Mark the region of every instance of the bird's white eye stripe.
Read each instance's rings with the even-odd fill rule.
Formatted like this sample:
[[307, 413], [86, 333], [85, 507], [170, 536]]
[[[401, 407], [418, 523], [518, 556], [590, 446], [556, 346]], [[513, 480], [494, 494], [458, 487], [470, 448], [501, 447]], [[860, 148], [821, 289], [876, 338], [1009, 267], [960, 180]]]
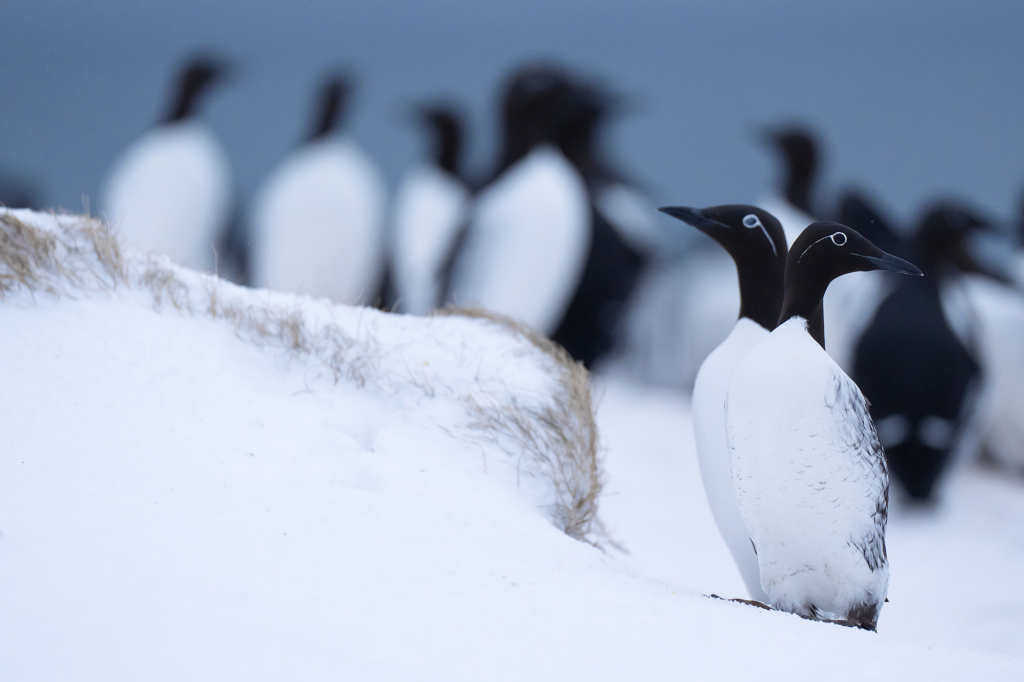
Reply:
[[773, 254], [777, 257], [778, 253], [774, 242], [771, 238], [766, 229], [756, 214], [748, 214], [742, 218], [742, 222], [745, 227], [751, 229], [759, 227], [769, 242], [773, 250]]
[[832, 241], [832, 243], [838, 246], [842, 246], [846, 244], [848, 240], [847, 234], [841, 232], [837, 232], [821, 238], [817, 240], [810, 245], [802, 252], [798, 258], [798, 262], [801, 260], [803, 255], [805, 255], [808, 250], [821, 241], [828, 239]]

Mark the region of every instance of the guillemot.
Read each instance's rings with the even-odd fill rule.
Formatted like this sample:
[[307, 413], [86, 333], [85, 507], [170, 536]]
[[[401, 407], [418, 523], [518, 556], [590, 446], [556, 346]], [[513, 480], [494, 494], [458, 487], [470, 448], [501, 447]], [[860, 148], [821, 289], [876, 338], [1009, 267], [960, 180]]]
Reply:
[[879, 270], [918, 275], [922, 273], [908, 262], [881, 251], [855, 231], [838, 223], [818, 222], [807, 227], [790, 248], [785, 272], [785, 294], [778, 327], [743, 359], [732, 376], [726, 402], [726, 419], [737, 504], [758, 559], [761, 585], [772, 607], [814, 619], [831, 620], [873, 631], [887, 592], [889, 573], [885, 544], [888, 498], [888, 475], [884, 456], [861, 391], [825, 351], [823, 298], [830, 281], [849, 272]]
[[555, 66], [532, 64], [516, 70], [508, 80], [502, 100], [504, 139], [500, 159], [490, 179], [474, 198], [474, 208], [466, 230], [460, 234], [448, 263], [448, 299], [456, 304], [478, 306], [513, 317], [551, 336], [557, 329], [583, 276], [590, 242], [589, 205], [586, 182], [558, 146], [576, 107], [572, 81], [568, 74]]
[[384, 262], [384, 217], [386, 194], [384, 180], [375, 165], [361, 148], [346, 135], [338, 134], [344, 120], [352, 87], [351, 80], [346, 74], [336, 73], [327, 76], [320, 89], [313, 126], [304, 143], [274, 170], [260, 191], [254, 208], [252, 269], [253, 284], [281, 291], [301, 292], [348, 304], [374, 303], [379, 296]]
[[704, 360], [697, 375], [692, 394], [693, 427], [703, 485], [716, 524], [731, 553], [751, 598], [759, 602], [767, 602], [768, 598], [761, 586], [758, 561], [738, 507], [732, 478], [726, 430], [725, 399], [733, 372], [748, 352], [767, 337], [777, 324], [782, 305], [787, 246], [782, 225], [769, 213], [756, 207], [744, 205], [727, 205], [702, 209], [679, 207], [665, 207], [658, 209], [691, 225], [712, 238], [726, 250], [735, 262], [740, 292], [739, 318], [728, 337]]
[[405, 175], [396, 194], [394, 216], [393, 268], [398, 307], [402, 312], [423, 315], [440, 306], [444, 292], [443, 269], [458, 233], [467, 219], [470, 203], [470, 190], [461, 168], [464, 126], [457, 111], [448, 105], [429, 105], [417, 109], [415, 118], [426, 130], [433, 146], [430, 161], [420, 164]]
[[214, 266], [214, 246], [222, 230], [226, 227], [232, 204], [231, 176], [229, 162], [214, 134], [196, 115], [203, 99], [224, 76], [228, 68], [221, 60], [200, 56], [190, 61], [181, 69], [168, 113], [159, 124], [132, 145], [123, 155], [108, 179], [104, 194], [103, 209], [108, 220], [117, 227], [126, 241], [144, 249], [169, 255], [174, 261], [194, 267], [210, 269]]
[[880, 306], [856, 346], [853, 376], [870, 402], [871, 411], [890, 469], [912, 500], [929, 501], [943, 473], [973, 422], [982, 380], [975, 315], [969, 303], [954, 296], [959, 272], [976, 272], [1006, 282], [995, 269], [987, 266], [972, 249], [970, 238], [987, 227], [983, 218], [956, 204], [942, 203], [933, 205], [925, 214], [918, 230], [908, 247], [927, 277], [902, 281]]

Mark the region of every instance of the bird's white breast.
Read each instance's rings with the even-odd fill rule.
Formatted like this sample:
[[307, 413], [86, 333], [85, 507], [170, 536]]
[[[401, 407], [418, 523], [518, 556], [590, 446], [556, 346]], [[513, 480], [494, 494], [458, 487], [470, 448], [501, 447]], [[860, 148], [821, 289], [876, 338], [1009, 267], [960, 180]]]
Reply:
[[197, 268], [211, 269], [214, 263], [214, 244], [228, 217], [231, 203], [231, 186], [229, 164], [220, 146], [210, 130], [200, 121], [185, 121], [161, 125], [148, 133], [127, 150], [108, 181], [104, 197], [104, 213], [126, 241], [145, 250], [169, 255], [174, 261]]
[[1024, 297], [1018, 292], [979, 276], [966, 277], [966, 291], [978, 319], [979, 333], [979, 347], [984, 373], [979, 419], [982, 439], [988, 453], [998, 461], [1013, 468], [1024, 468], [1024, 343]]
[[884, 534], [888, 479], [884, 459], [860, 390], [806, 332], [806, 321], [798, 317], [785, 322], [746, 356], [734, 373], [728, 392], [726, 414], [733, 477], [740, 513], [757, 550], [762, 585], [776, 607], [799, 611], [801, 605], [812, 604], [826, 613], [844, 614], [854, 604], [864, 602], [881, 603], [888, 585], [888, 564], [884, 557]]
[[702, 479], [710, 507], [719, 530], [735, 561], [752, 599], [764, 602], [767, 598], [761, 587], [757, 559], [738, 507], [731, 471], [726, 429], [725, 403], [730, 381], [736, 368], [751, 349], [769, 336], [768, 331], [748, 318], [740, 318], [729, 335], [704, 361], [697, 375], [693, 390], [692, 407], [694, 433]]
[[383, 224], [385, 193], [383, 180], [369, 158], [354, 144], [344, 139], [333, 138], [307, 144], [292, 155], [271, 175], [256, 200], [253, 229], [253, 279], [256, 284], [280, 291], [295, 291], [350, 304], [362, 303], [372, 294], [381, 270], [384, 243]]
[[469, 191], [462, 182], [434, 165], [426, 165], [411, 172], [404, 178], [395, 199], [394, 232], [395, 282], [402, 312], [421, 315], [427, 313], [436, 305], [441, 293], [439, 276], [445, 259], [449, 254], [456, 234], [466, 219], [469, 202]]
[[585, 184], [576, 169], [554, 147], [546, 146], [532, 152], [509, 169], [477, 198], [470, 234], [453, 272], [452, 297], [457, 304], [480, 306], [510, 316], [551, 334], [563, 316], [580, 281], [588, 254], [590, 239], [589, 203]]

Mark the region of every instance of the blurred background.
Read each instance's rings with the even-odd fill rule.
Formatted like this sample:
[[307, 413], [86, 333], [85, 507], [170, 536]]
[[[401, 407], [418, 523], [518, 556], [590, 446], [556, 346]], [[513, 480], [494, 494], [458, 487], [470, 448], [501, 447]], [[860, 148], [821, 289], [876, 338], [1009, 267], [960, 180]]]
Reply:
[[655, 204], [705, 205], [755, 200], [773, 182], [775, 166], [753, 136], [754, 125], [795, 119], [813, 124], [825, 143], [824, 192], [852, 181], [866, 188], [900, 219], [909, 219], [929, 196], [950, 191], [1001, 217], [1015, 213], [1024, 178], [1024, 5], [1001, 2], [840, 2], [719, 0], [715, 2], [522, 0], [514, 3], [402, 0], [363, 2], [180, 0], [175, 2], [3, 0], [0, 7], [4, 35], [0, 51], [0, 176], [34, 190], [37, 205], [80, 211], [86, 196], [96, 208], [103, 181], [119, 154], [163, 114], [181, 57], [196, 49], [215, 49], [238, 63], [236, 78], [204, 106], [203, 115], [225, 145], [243, 203], [307, 130], [312, 89], [326, 68], [348, 66], [358, 78], [349, 116], [353, 134], [378, 163], [392, 186], [423, 147], [420, 134], [404, 120], [404, 107], [412, 100], [444, 96], [465, 104], [470, 124], [470, 166], [480, 170], [490, 165], [496, 137], [494, 100], [501, 76], [525, 58], [551, 57], [607, 79], [636, 100], [636, 111], [610, 129], [613, 156], [649, 190]]
[[[671, 387], [688, 395], [701, 362], [734, 327], [739, 300], [732, 259], [700, 233], [652, 209], [666, 205], [762, 204], [782, 183], [781, 157], [764, 143], [765, 126], [806, 125], [821, 143], [820, 182], [792, 235], [817, 218], [830, 218], [844, 189], [857, 186], [887, 220], [861, 222], [928, 273], [917, 284], [871, 276], [832, 286], [825, 305], [828, 350], [868, 395], [894, 477], [893, 557], [910, 567], [894, 578], [894, 617], [907, 631], [947, 633], [937, 639], [1017, 655], [1024, 650], [1023, 527], [1024, 416], [1024, 110], [1024, 4], [978, 0], [824, 2], [820, 0], [610, 1], [313, 0], [105, 0], [0, 1], [0, 199], [8, 205], [103, 213], [105, 186], [126, 151], [165, 118], [185, 59], [202, 52], [230, 63], [230, 76], [203, 100], [197, 117], [225, 153], [232, 198], [217, 205], [192, 264], [210, 254], [215, 227], [246, 243], [263, 209], [265, 253], [281, 257], [299, 284], [267, 287], [323, 295], [351, 303], [394, 303], [372, 289], [402, 269], [385, 260], [396, 235], [403, 178], [431, 152], [423, 128], [410, 120], [413, 103], [451, 102], [465, 114], [468, 183], [453, 190], [447, 232], [406, 249], [442, 295], [459, 288], [435, 275], [460, 273], [449, 253], [476, 255], [456, 235], [499, 225], [476, 183], [500, 166], [500, 98], [511, 70], [538, 58], [625, 97], [627, 114], [612, 118], [599, 145], [623, 179], [641, 189], [641, 219], [664, 229], [667, 254], [638, 247], [604, 210], [601, 193], [616, 182], [586, 177], [584, 216], [590, 245], [620, 240], [603, 253], [595, 246], [560, 293], [563, 318], [492, 307], [543, 330], [591, 368], [598, 367], [597, 383], [627, 378]], [[367, 199], [364, 252], [316, 242], [334, 228], [296, 238], [296, 230], [320, 224], [304, 213], [303, 196], [277, 172], [308, 137], [325, 74], [351, 74], [339, 139], [354, 142], [377, 169], [354, 196]], [[675, 486], [684, 474], [664, 474], [692, 440], [671, 436], [662, 450], [646, 447], [641, 438], [675, 424], [688, 406], [640, 394], [610, 442], [641, 443], [654, 464], [629, 495], [630, 470], [646, 453], [612, 460], [611, 516], [652, 575], [673, 575], [691, 549], [665, 540], [666, 528], [686, 513], [665, 505], [692, 501]], [[544, 242], [526, 235], [508, 281], [520, 290], [560, 264]], [[309, 281], [317, 266], [331, 274], [364, 268], [347, 299]], [[575, 316], [582, 291], [601, 278], [621, 286]], [[571, 346], [597, 328], [611, 339], [598, 349]], [[996, 465], [947, 478], [943, 472], [978, 460]], [[631, 530], [632, 504], [650, 499], [650, 513]], [[186, 177], [207, 190], [228, 175], [219, 165], [207, 179]], [[613, 266], [589, 269], [611, 250]], [[968, 242], [988, 230], [1003, 240]], [[495, 238], [493, 251], [505, 256], [507, 243]], [[273, 280], [265, 263], [256, 285]], [[497, 260], [476, 269], [489, 274]]]

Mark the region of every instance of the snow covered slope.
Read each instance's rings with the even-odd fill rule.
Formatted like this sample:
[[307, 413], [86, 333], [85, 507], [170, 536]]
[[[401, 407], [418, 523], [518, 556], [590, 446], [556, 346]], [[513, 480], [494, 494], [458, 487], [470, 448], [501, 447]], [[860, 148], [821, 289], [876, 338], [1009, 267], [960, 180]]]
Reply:
[[[0, 592], [0, 680], [296, 680], [749, 679], [753, 668], [765, 679], [907, 679], [911, 677], [1021, 679], [1021, 660], [906, 643], [889, 632], [884, 611], [877, 636], [705, 598], [712, 576], [694, 580], [716, 548], [684, 545], [676, 556], [695, 572], [643, 578], [631, 562], [572, 537], [601, 540], [595, 517], [600, 474], [586, 377], [530, 332], [484, 318], [399, 316], [237, 287], [137, 254], [124, 254], [102, 227], [86, 219], [2, 211], [0, 222]], [[637, 471], [664, 447], [667, 426], [686, 434], [688, 414], [667, 400], [654, 410], [644, 394], [610, 396], [603, 416], [619, 439], [610, 456]], [[662, 476], [665, 493], [680, 495], [694, 487]], [[692, 457], [692, 444], [680, 443], [682, 457]]]

